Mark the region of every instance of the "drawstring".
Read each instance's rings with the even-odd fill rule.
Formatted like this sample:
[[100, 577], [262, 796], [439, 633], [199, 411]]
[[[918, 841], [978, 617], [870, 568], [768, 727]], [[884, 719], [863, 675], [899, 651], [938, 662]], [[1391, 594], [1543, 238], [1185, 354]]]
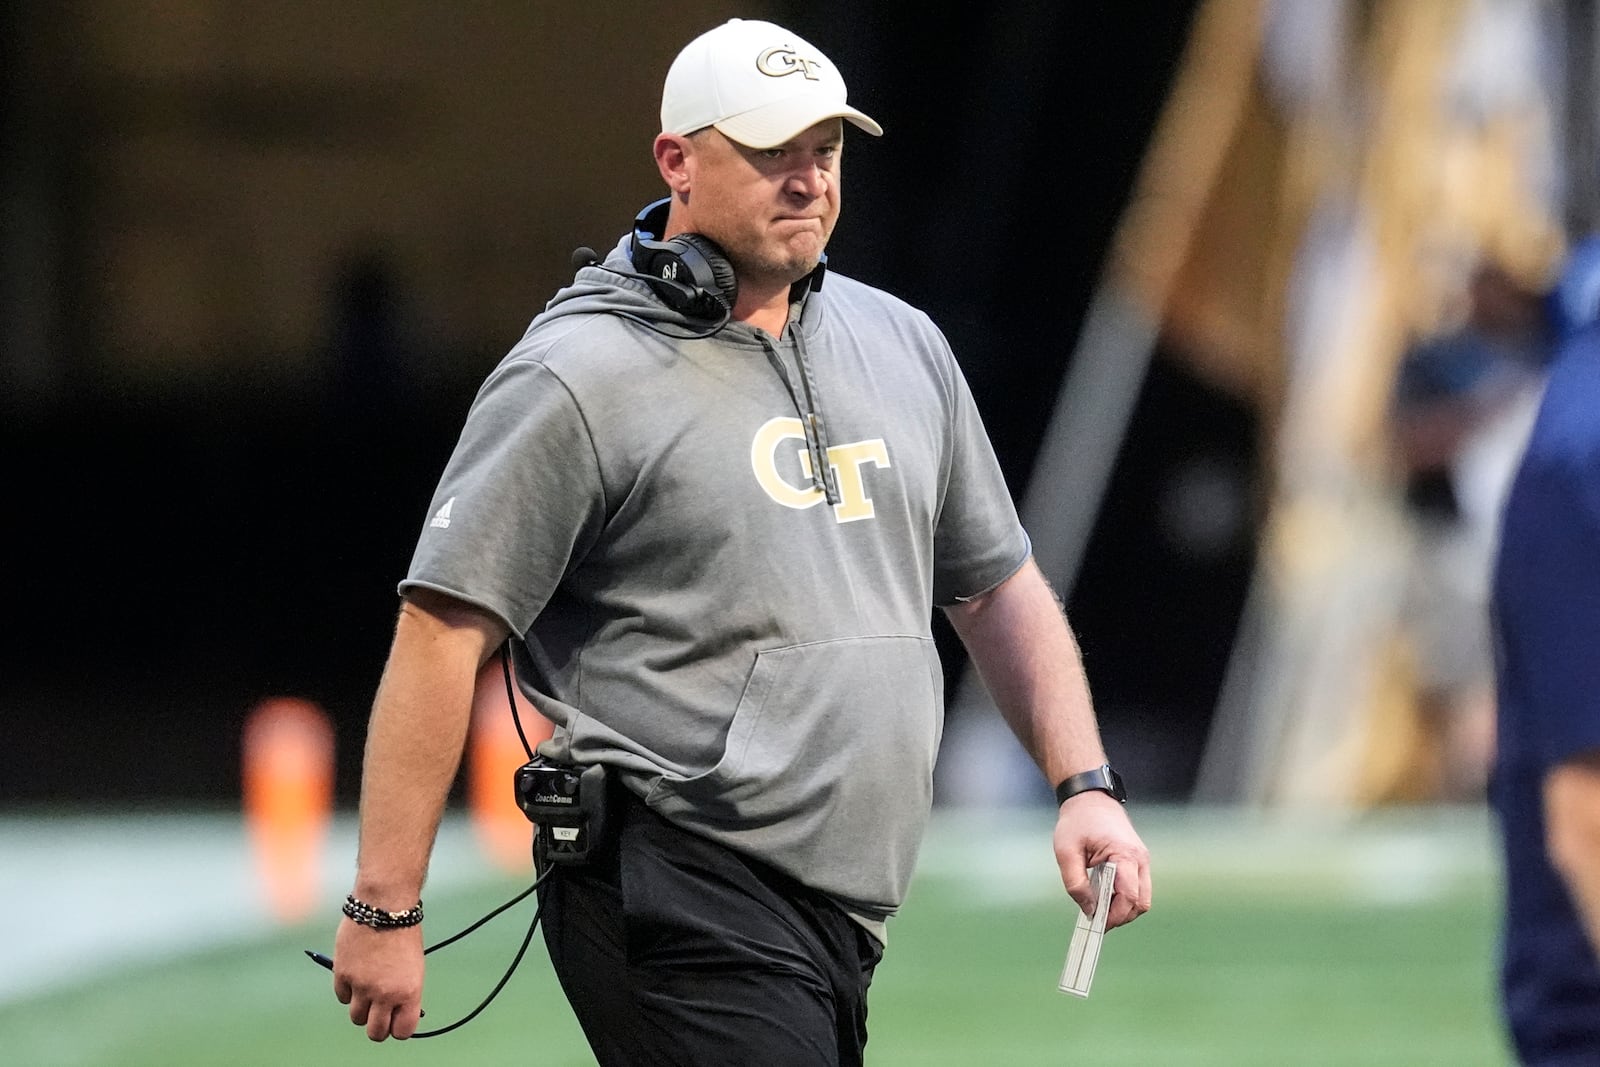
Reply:
[[831, 464], [827, 459], [830, 448], [826, 425], [823, 418], [814, 375], [810, 364], [806, 357], [802, 332], [791, 325], [791, 332], [795, 340], [796, 361], [801, 372], [802, 385], [808, 409], [803, 419], [815, 453], [819, 453], [822, 459], [821, 469], [822, 477], [821, 486], [830, 505], [842, 504], [842, 496], [837, 487]]
[[762, 331], [756, 331], [769, 360], [783, 382], [800, 419], [811, 464], [813, 484], [821, 490], [830, 506], [843, 502], [827, 455], [829, 446], [825, 423], [820, 413], [814, 376], [804, 354], [804, 347], [799, 330], [791, 330], [795, 339], [796, 361], [801, 373], [801, 381], [805, 402], [796, 393], [792, 379], [769, 335]]

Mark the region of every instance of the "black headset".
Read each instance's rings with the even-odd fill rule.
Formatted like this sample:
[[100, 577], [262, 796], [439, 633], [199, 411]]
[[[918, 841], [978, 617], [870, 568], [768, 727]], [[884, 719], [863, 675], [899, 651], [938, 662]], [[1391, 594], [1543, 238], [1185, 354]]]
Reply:
[[733, 267], [726, 254], [713, 240], [696, 233], [684, 233], [661, 241], [655, 236], [664, 231], [671, 199], [665, 197], [645, 206], [636, 216], [630, 236], [629, 257], [635, 268], [658, 297], [672, 309], [692, 318], [714, 320], [730, 315], [737, 300], [737, 278]]
[[[737, 276], [731, 262], [718, 243], [698, 233], [683, 233], [661, 241], [655, 236], [665, 229], [671, 197], [664, 197], [645, 206], [636, 216], [629, 239], [628, 256], [636, 271], [624, 271], [605, 266], [594, 249], [584, 246], [574, 250], [571, 263], [576, 271], [590, 265], [620, 276], [642, 281], [671, 309], [687, 317], [704, 321], [707, 325], [686, 331], [668, 330], [646, 318], [621, 310], [613, 312], [667, 336], [688, 339], [708, 337], [723, 329], [731, 319], [737, 297]], [[825, 253], [809, 276], [795, 285], [819, 291], [828, 264]]]

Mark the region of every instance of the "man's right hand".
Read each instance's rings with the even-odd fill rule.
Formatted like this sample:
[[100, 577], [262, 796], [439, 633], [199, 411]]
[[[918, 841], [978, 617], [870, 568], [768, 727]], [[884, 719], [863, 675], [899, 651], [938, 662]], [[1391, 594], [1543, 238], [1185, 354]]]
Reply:
[[[506, 625], [486, 612], [444, 594], [418, 589], [408, 593], [400, 610], [392, 646], [373, 705], [364, 751], [355, 893], [376, 908], [393, 911], [417, 903], [435, 836], [468, 734], [477, 675], [507, 635]], [[356, 1025], [363, 1025], [372, 1041], [413, 1036], [420, 1017], [424, 967], [421, 926], [373, 929], [346, 918], [337, 931], [334, 956], [334, 992]]]
[[414, 1035], [419, 1023], [424, 972], [423, 940], [420, 925], [398, 929], [375, 930], [344, 918], [335, 937], [333, 981], [335, 995], [340, 1002], [348, 1005], [351, 1023], [365, 1027], [370, 1040], [380, 1042], [391, 1036], [401, 1041]]

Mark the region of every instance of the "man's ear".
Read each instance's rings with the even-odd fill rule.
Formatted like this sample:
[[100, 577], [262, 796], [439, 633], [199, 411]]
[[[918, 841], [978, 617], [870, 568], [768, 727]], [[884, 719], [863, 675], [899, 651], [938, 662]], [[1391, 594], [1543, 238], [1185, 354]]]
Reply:
[[653, 143], [653, 153], [663, 180], [677, 197], [687, 195], [690, 183], [690, 162], [693, 156], [693, 145], [687, 137], [674, 134], [660, 133]]

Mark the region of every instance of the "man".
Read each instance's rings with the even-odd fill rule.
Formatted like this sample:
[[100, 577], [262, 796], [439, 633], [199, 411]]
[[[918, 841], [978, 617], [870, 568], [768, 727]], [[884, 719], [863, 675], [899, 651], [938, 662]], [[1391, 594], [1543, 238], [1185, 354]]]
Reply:
[[1547, 292], [1487, 259], [1474, 270], [1463, 307], [1464, 321], [1447, 332], [1423, 338], [1406, 352], [1398, 369], [1391, 424], [1402, 474], [1409, 555], [1400, 605], [1402, 625], [1415, 650], [1415, 750], [1410, 759], [1394, 761], [1394, 779], [1372, 790], [1377, 800], [1476, 800], [1483, 797], [1493, 749], [1495, 686], [1488, 606], [1491, 571], [1504, 497], [1536, 412], [1549, 352]]
[[1494, 602], [1498, 647], [1498, 733], [1491, 796], [1503, 834], [1506, 884], [1501, 976], [1504, 1012], [1520, 1061], [1534, 1066], [1600, 1063], [1600, 676], [1596, 642], [1600, 629], [1600, 325], [1600, 242], [1579, 244], [1556, 292], [1560, 323], [1576, 328], [1551, 365], [1539, 413], [1506, 503], [1494, 584]]
[[654, 156], [669, 193], [601, 263], [581, 268], [482, 387], [441, 483], [409, 573], [392, 652], [376, 697], [365, 758], [356, 916], [338, 929], [335, 992], [374, 1041], [416, 1029], [424, 966], [413, 907], [464, 735], [474, 675], [509, 633], [533, 702], [560, 727], [542, 754], [579, 765], [605, 764], [618, 786], [609, 842], [586, 867], [559, 868], [544, 889], [546, 945], [565, 992], [602, 1064], [840, 1064], [861, 1062], [868, 983], [909, 880], [928, 812], [942, 717], [942, 675], [931, 635], [932, 606], [943, 606], [1017, 732], [1063, 798], [1053, 843], [1067, 893], [1089, 908], [1088, 866], [1118, 862], [1108, 927], [1130, 921], [1150, 906], [1149, 862], [1106, 763], [1074, 639], [1036, 566], [955, 359], [929, 318], [884, 293], [825, 271], [823, 252], [839, 213], [843, 121], [876, 136], [878, 124], [847, 104], [843, 79], [817, 48], [770, 22], [732, 20], [687, 44], [667, 74]]

